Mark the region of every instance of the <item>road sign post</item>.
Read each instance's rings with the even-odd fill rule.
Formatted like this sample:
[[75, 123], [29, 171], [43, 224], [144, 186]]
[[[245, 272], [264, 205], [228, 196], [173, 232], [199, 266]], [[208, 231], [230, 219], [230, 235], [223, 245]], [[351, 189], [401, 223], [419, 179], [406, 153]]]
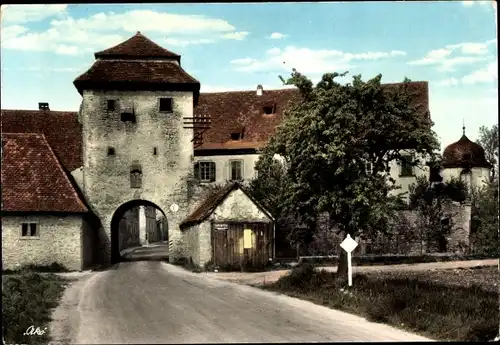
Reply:
[[352, 286], [352, 259], [351, 252], [359, 245], [356, 241], [352, 239], [350, 235], [348, 234], [344, 240], [340, 245], [347, 253], [348, 274], [348, 286]]

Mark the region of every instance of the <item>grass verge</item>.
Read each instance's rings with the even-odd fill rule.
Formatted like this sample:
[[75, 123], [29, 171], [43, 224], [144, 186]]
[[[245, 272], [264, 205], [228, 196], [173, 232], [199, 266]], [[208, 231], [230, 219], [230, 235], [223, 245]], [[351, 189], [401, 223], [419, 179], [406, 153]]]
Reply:
[[[26, 270], [21, 270], [20, 272], [2, 275], [2, 322], [4, 330], [4, 337], [7, 344], [46, 344], [50, 343], [49, 324], [51, 317], [52, 309], [57, 306], [65, 287], [67, 281], [52, 273], [42, 274]], [[30, 326], [36, 327], [45, 332], [41, 335], [24, 335]]]
[[467, 341], [491, 341], [498, 333], [498, 292], [485, 290], [478, 284], [472, 284], [466, 287], [446, 285], [413, 277], [390, 277], [382, 275], [358, 274], [353, 277], [353, 286], [348, 288], [344, 280], [339, 280], [335, 273], [315, 270], [313, 265], [305, 264], [294, 269], [291, 273], [272, 284], [261, 287], [263, 288], [314, 302], [314, 303], [364, 316], [371, 321], [385, 323], [438, 340]]

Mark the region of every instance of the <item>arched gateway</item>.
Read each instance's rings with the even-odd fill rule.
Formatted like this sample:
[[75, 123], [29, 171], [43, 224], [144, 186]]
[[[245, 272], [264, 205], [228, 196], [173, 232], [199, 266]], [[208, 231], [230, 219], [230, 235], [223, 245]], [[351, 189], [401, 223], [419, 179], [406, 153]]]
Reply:
[[[168, 240], [168, 226], [159, 226], [162, 224], [168, 224], [166, 220], [167, 218], [165, 213], [158, 205], [146, 200], [136, 199], [125, 203], [117, 208], [112, 217], [110, 227], [110, 236], [111, 264], [119, 262], [121, 258], [120, 252], [125, 249], [139, 245], [142, 237], [141, 230], [143, 230], [149, 242], [158, 242]], [[140, 213], [139, 211], [141, 206], [145, 207], [145, 214], [144, 225], [140, 221]], [[159, 218], [155, 211], [160, 211], [161, 224], [157, 220]], [[154, 211], [151, 214], [150, 210]], [[165, 230], [166, 234], [163, 233]]]

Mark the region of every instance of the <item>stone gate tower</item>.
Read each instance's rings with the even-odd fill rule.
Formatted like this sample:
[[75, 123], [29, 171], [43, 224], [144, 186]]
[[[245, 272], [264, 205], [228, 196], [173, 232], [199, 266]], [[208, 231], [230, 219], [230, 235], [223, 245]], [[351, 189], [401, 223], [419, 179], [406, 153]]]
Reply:
[[[193, 118], [193, 109], [198, 100], [200, 83], [183, 70], [180, 63], [180, 56], [161, 47], [138, 32], [135, 36], [111, 48], [95, 53], [96, 60], [89, 70], [75, 80], [74, 85], [83, 97], [78, 118], [82, 125], [83, 155], [83, 191], [88, 203], [101, 222], [106, 245], [102, 248], [107, 250], [108, 255], [112, 255], [112, 220], [117, 210], [124, 209], [123, 205], [133, 201], [150, 202], [159, 207], [167, 215], [171, 256], [175, 251], [176, 239], [180, 238], [179, 222], [186, 216], [188, 203], [187, 180], [192, 168], [193, 142], [193, 129], [184, 127], [184, 118]], [[176, 212], [170, 211], [170, 206], [175, 203], [179, 206]]]

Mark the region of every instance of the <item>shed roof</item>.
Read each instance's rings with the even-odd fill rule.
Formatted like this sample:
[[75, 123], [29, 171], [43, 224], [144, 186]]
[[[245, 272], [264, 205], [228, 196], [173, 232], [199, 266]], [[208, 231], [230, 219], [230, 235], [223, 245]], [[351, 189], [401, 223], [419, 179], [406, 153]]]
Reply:
[[2, 193], [2, 211], [11, 212], [54, 212], [77, 213], [87, 213], [88, 209], [75, 188], [43, 134], [31, 133], [2, 133], [2, 146], [3, 150], [1, 175]]
[[206, 199], [185, 219], [181, 222], [180, 226], [181, 230], [190, 226], [198, 224], [202, 222], [208, 218], [215, 210], [227, 197], [233, 190], [239, 189], [268, 217], [272, 220], [274, 220], [271, 214], [260, 205], [245, 189], [241, 184], [235, 181], [230, 183], [208, 195]]

